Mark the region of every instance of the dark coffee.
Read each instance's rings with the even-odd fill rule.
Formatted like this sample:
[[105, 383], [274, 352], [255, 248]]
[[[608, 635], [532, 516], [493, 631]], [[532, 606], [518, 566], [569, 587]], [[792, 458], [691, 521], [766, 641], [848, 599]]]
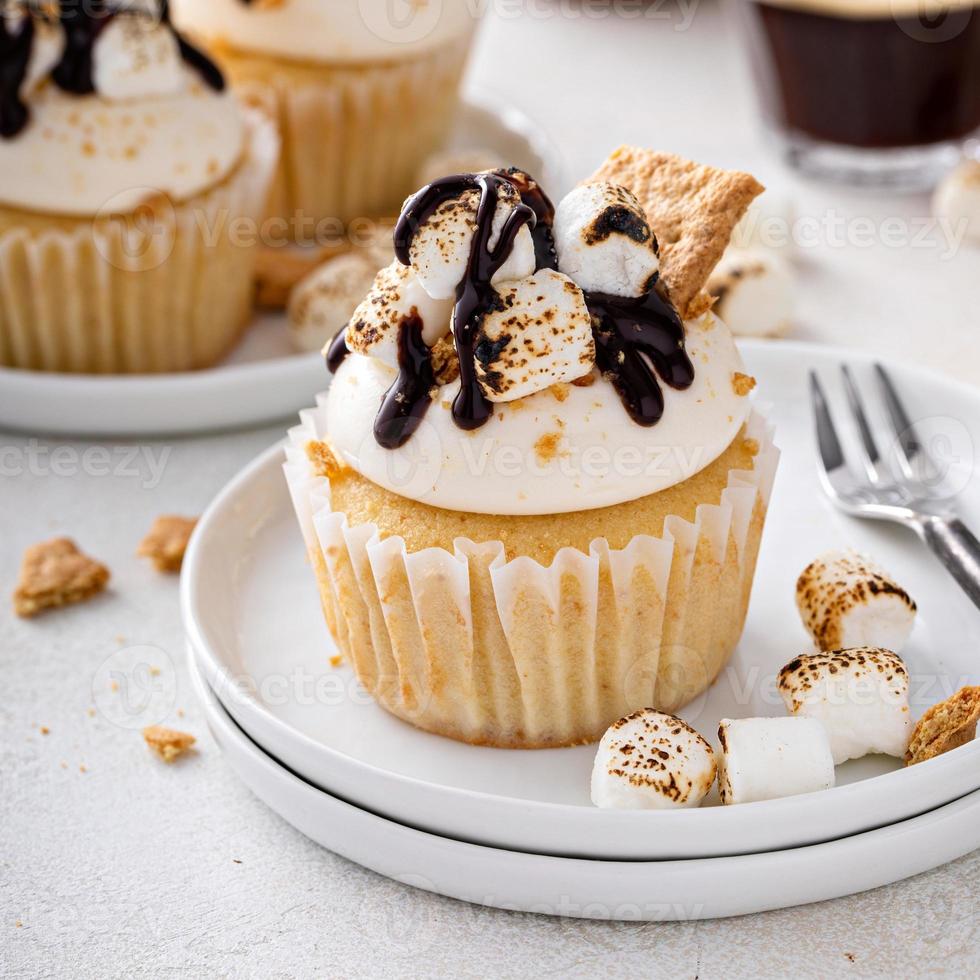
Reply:
[[753, 25], [756, 67], [759, 72], [763, 98], [772, 120], [791, 134], [838, 145], [877, 150], [921, 146], [960, 139], [980, 128], [980, 3], [947, 5], [933, 16], [917, 15], [915, 3], [855, 0], [847, 7], [833, 0], [822, 4], [815, 0], [746, 0], [744, 5]]

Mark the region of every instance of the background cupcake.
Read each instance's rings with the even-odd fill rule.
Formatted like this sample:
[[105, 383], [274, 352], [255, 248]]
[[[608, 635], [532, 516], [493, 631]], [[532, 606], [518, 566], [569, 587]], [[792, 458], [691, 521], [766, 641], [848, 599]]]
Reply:
[[[396, 261], [384, 271], [328, 354], [335, 377], [329, 392], [292, 433], [286, 473], [319, 583], [328, 625], [361, 681], [389, 711], [427, 730], [473, 743], [528, 748], [594, 741], [616, 719], [643, 705], [673, 712], [707, 688], [725, 664], [741, 636], [777, 458], [767, 425], [750, 407], [752, 386], [729, 332], [700, 291], [744, 209], [761, 188], [751, 177], [626, 148], [613, 155], [596, 178], [569, 194], [555, 210], [531, 178], [519, 172], [477, 174], [440, 180], [409, 200], [395, 233]], [[662, 251], [654, 231], [665, 229]]]
[[179, 0], [174, 4], [177, 23], [208, 46], [229, 74], [235, 87], [277, 119], [284, 142], [270, 213], [289, 220], [296, 240], [309, 240], [318, 221], [396, 214], [421, 163], [444, 139], [457, 103], [458, 89], [476, 20], [472, 4], [440, 1], [378, 0]]
[[0, 20], [6, 50], [0, 106], [0, 363], [14, 367], [71, 372], [152, 372], [185, 370], [213, 364], [230, 348], [249, 319], [259, 227], [279, 148], [274, 127], [256, 113], [243, 113], [215, 65], [173, 31], [165, 13], [146, 5], [118, 11], [98, 3], [63, 5], [60, 20], [22, 12]]

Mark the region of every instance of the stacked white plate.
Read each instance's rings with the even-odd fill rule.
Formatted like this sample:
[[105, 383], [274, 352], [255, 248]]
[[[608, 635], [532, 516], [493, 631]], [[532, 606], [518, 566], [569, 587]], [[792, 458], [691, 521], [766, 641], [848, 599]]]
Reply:
[[[908, 770], [897, 761], [875, 756], [840, 767], [837, 787], [822, 793], [725, 808], [712, 799], [699, 810], [659, 812], [597, 810], [588, 802], [592, 747], [539, 751], [507, 751], [463, 745], [413, 729], [384, 712], [360, 689], [348, 667], [329, 665], [335, 649], [327, 633], [281, 472], [281, 448], [273, 447], [232, 481], [201, 520], [186, 560], [181, 592], [193, 674], [214, 735], [238, 774], [260, 798], [313, 840], [381, 873], [456, 898], [502, 907], [593, 918], [688, 919], [740, 914], [841, 896], [916, 874], [980, 847], [980, 741]], [[708, 693], [681, 713], [709, 738], [722, 718], [784, 713], [773, 682], [780, 667], [808, 647], [793, 604], [795, 577], [808, 561], [828, 547], [853, 546], [873, 553], [919, 601], [921, 617], [907, 650], [915, 714], [966, 684], [980, 682], [980, 622], [974, 609], [914, 539], [899, 530], [853, 522], [830, 509], [817, 485], [805, 385], [807, 369], [814, 367], [833, 385], [838, 364], [847, 358], [860, 379], [870, 375], [870, 363], [858, 356], [803, 344], [745, 344], [747, 365], [757, 377], [784, 452], [746, 632], [731, 664]], [[974, 485], [973, 447], [980, 438], [980, 392], [909, 368], [890, 364], [913, 416], [959, 455], [946, 461], [958, 482], [964, 518], [980, 527], [980, 488]]]

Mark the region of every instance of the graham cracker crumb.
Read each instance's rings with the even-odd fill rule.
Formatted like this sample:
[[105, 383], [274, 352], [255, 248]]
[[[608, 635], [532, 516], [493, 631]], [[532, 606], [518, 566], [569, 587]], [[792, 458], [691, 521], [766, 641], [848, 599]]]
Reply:
[[751, 438], [745, 438], [743, 441], [743, 446], [746, 452], [753, 456], [755, 456], [759, 454], [761, 448], [758, 440]]
[[307, 456], [312, 464], [317, 475], [330, 479], [339, 475], [349, 469], [348, 465], [338, 456], [325, 441], [310, 441], [306, 447]]
[[143, 728], [143, 737], [149, 747], [165, 762], [169, 764], [188, 751], [196, 743], [196, 738], [192, 735], [176, 730], [157, 725]]
[[976, 737], [977, 724], [980, 719], [980, 687], [964, 687], [950, 698], [928, 709], [913, 729], [905, 759], [906, 765], [911, 766], [943, 754], [971, 741]]
[[595, 372], [589, 372], [589, 373], [570, 382], [573, 385], [577, 387], [590, 387], [595, 383], [597, 376]]
[[344, 659], [343, 656], [338, 654], [330, 657], [329, 662], [331, 667], [336, 668], [342, 665]]
[[697, 294], [688, 304], [685, 316], [690, 319], [694, 319], [703, 315], [712, 309], [716, 301], [715, 297], [706, 292], [702, 291]]
[[757, 383], [755, 378], [740, 372], [735, 372], [732, 376], [733, 389], [738, 396], [743, 397], [748, 395], [756, 387]]
[[551, 432], [543, 435], [536, 441], [533, 448], [537, 459], [543, 465], [553, 460], [558, 454], [558, 448], [562, 437], [560, 432]]
[[40, 734], [43, 736], [50, 734], [50, 727], [42, 725], [39, 729]]
[[750, 175], [697, 164], [674, 155], [623, 145], [613, 153], [588, 180], [611, 182], [625, 187], [635, 195], [643, 208], [659, 244], [661, 277], [677, 310], [686, 318], [695, 317], [705, 301], [696, 299], [706, 285], [709, 276], [729, 244], [734, 229], [752, 201], [765, 189]]
[[156, 518], [149, 532], [140, 543], [137, 550], [137, 556], [150, 558], [157, 570], [166, 573], [175, 573], [180, 571], [189, 539], [197, 523], [197, 518], [189, 518], [173, 515], [165, 515]]
[[84, 601], [101, 592], [109, 581], [110, 573], [107, 567], [82, 553], [71, 539], [58, 538], [29, 547], [23, 557], [19, 580], [13, 599], [15, 613], [22, 617], [32, 617], [45, 610]]
[[569, 385], [564, 383], [556, 383], [549, 388], [549, 390], [552, 395], [558, 402], [562, 403], [566, 401], [570, 392]]

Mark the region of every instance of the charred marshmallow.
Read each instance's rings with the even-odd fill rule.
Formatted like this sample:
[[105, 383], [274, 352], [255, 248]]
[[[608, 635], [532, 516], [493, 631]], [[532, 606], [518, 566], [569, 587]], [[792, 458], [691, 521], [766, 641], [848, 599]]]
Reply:
[[[457, 197], [443, 203], [423, 221], [413, 235], [409, 254], [411, 265], [425, 291], [435, 299], [454, 299], [459, 284], [465, 279], [476, 231], [480, 192], [470, 188]], [[534, 242], [526, 225], [518, 232], [507, 260], [492, 278], [493, 284], [521, 279], [535, 272]], [[491, 251], [497, 245], [501, 231], [508, 217], [521, 202], [519, 191], [508, 182], [501, 182], [489, 240]]]
[[641, 206], [633, 194], [619, 185], [598, 182], [581, 185], [566, 196], [557, 207], [554, 220], [554, 234], [560, 271], [571, 277], [582, 289], [626, 297], [639, 297], [648, 292], [655, 282], [659, 269], [658, 245]]
[[696, 731], [680, 719], [648, 708], [640, 710], [618, 721], [609, 728], [600, 741], [592, 772], [591, 795], [593, 803], [599, 808], [645, 809], [670, 809], [698, 807], [711, 788], [716, 772], [714, 752], [708, 742]]
[[835, 765], [873, 753], [903, 757], [908, 745], [911, 727], [909, 705], [909, 677], [904, 662], [895, 654], [882, 649], [863, 648], [802, 656], [787, 664], [779, 674], [778, 687], [790, 714], [814, 719], [822, 723], [829, 737]]
[[754, 718], [722, 721], [717, 732], [723, 753], [719, 775], [719, 791], [723, 805], [729, 805], [762, 801], [812, 792], [833, 787], [835, 782], [834, 762], [828, 736], [821, 723], [811, 718], [791, 717], [787, 718]]
[[765, 337], [782, 336], [789, 331], [794, 309], [795, 277], [793, 268], [785, 258], [776, 253], [755, 249], [746, 251], [728, 250], [713, 272], [706, 286], [707, 292], [717, 300], [714, 310], [736, 336], [754, 336]]
[[520, 281], [497, 286], [499, 302], [482, 320], [474, 347], [477, 378], [485, 397], [492, 402], [508, 402], [545, 390], [556, 383], [572, 381], [589, 373], [596, 358], [591, 318], [583, 293], [568, 277], [545, 268]]
[[426, 293], [412, 269], [395, 260], [377, 274], [367, 294], [353, 312], [348, 323], [346, 336], [348, 346], [351, 350], [377, 358], [394, 367], [398, 367], [399, 333], [406, 318], [414, 316], [421, 320], [423, 341], [431, 347], [449, 331], [453, 305], [451, 301], [434, 299]]
[[853, 551], [831, 551], [817, 558], [801, 575], [797, 584], [797, 604], [804, 625], [821, 651], [863, 647], [876, 647], [900, 653], [913, 628], [917, 607], [906, 591], [869, 558]]

